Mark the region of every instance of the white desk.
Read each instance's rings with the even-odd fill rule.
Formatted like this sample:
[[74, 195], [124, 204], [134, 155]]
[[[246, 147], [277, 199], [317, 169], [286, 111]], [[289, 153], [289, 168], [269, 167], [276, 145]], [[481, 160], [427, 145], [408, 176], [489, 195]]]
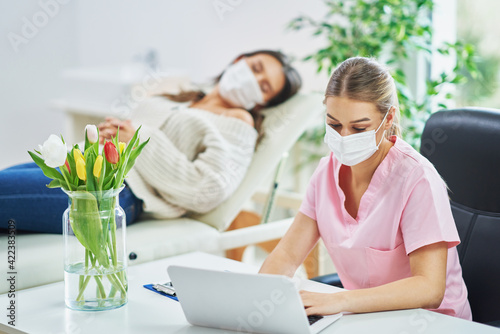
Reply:
[[[166, 269], [168, 265], [175, 264], [190, 265], [203, 268], [218, 268], [244, 272], [256, 272], [258, 268], [209, 254], [197, 252], [134, 266], [129, 268], [129, 302], [119, 309], [101, 312], [72, 311], [64, 306], [64, 282], [56, 283], [17, 292], [16, 309], [16, 329], [6, 325], [8, 321], [5, 310], [10, 302], [6, 294], [0, 296], [0, 306], [2, 310], [0, 318], [0, 332], [13, 333], [23, 333], [16, 330], [22, 330], [29, 333], [49, 333], [53, 334], [64, 333], [104, 333], [108, 334], [119, 333], [235, 333], [230, 331], [224, 331], [192, 326], [187, 323], [179, 303], [142, 287], [146, 284], [168, 281]], [[346, 315], [320, 333], [396, 333], [400, 334], [425, 333], [500, 333], [500, 330], [484, 325], [455, 318], [420, 309], [352, 315]]]

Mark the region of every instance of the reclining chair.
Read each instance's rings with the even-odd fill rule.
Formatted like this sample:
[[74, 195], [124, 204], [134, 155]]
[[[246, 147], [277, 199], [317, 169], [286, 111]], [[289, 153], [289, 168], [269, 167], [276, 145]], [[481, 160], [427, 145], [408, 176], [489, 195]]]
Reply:
[[[226, 230], [245, 204], [266, 179], [271, 175], [285, 153], [289, 150], [312, 121], [319, 118], [324, 110], [322, 94], [299, 94], [282, 104], [264, 111], [266, 116], [263, 125], [265, 135], [257, 147], [250, 166], [244, 179], [233, 195], [212, 211], [204, 214], [164, 220], [145, 220], [137, 222], [127, 227], [127, 251], [129, 255], [129, 265], [137, 264], [193, 251], [204, 251], [224, 256], [225, 250], [276, 239], [282, 237], [294, 218], [230, 231]], [[63, 280], [63, 239], [61, 235], [36, 233], [28, 233], [16, 235], [16, 269], [20, 274], [16, 283], [18, 290]], [[0, 235], [0, 255], [7, 259], [7, 235]], [[8, 292], [8, 281], [2, 280], [0, 284], [0, 293]]]

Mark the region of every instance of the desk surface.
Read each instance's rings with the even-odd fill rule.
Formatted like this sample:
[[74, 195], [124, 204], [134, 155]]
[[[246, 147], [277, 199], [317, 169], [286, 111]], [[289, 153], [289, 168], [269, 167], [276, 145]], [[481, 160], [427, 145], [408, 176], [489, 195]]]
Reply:
[[[72, 311], [64, 306], [64, 283], [61, 282], [16, 292], [16, 329], [6, 325], [9, 320], [4, 310], [0, 319], [0, 332], [13, 333], [21, 333], [17, 329], [28, 333], [180, 333], [235, 333], [231, 331], [225, 331], [192, 326], [186, 321], [179, 303], [144, 288], [144, 284], [168, 281], [166, 269], [168, 265], [175, 264], [194, 266], [202, 268], [217, 268], [243, 272], [255, 272], [259, 269], [233, 260], [197, 252], [129, 267], [129, 302], [119, 309], [101, 312]], [[500, 330], [484, 325], [420, 309], [364, 314], [346, 315], [320, 333], [396, 333], [400, 334], [421, 333], [500, 333]], [[0, 305], [3, 310], [11, 301], [5, 294], [0, 296]]]

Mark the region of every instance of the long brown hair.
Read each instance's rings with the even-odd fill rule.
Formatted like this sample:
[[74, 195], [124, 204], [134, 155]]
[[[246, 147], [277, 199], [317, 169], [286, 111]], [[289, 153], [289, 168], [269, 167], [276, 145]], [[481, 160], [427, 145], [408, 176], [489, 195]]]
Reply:
[[[250, 57], [259, 54], [264, 54], [272, 56], [279, 61], [282, 66], [285, 79], [285, 83], [283, 89], [266, 104], [266, 107], [270, 107], [275, 106], [285, 101], [298, 92], [302, 84], [301, 78], [297, 71], [291, 66], [287, 57], [282, 53], [278, 51], [268, 50], [259, 50], [242, 54], [235, 58], [236, 60], [242, 57]], [[188, 91], [182, 91], [177, 94], [172, 94], [164, 93], [159, 95], [165, 97], [175, 102], [196, 102], [201, 100], [206, 94], [200, 90], [190, 90]], [[262, 135], [262, 124], [264, 117], [260, 112], [260, 108], [257, 107], [250, 110], [248, 110], [252, 116], [254, 121], [254, 125], [261, 138]], [[222, 75], [222, 73], [215, 78], [214, 82], [218, 83]]]
[[388, 70], [381, 65], [373, 58], [355, 57], [346, 60], [339, 65], [332, 75], [328, 83], [325, 94], [325, 98], [329, 96], [344, 97], [354, 100], [373, 103], [383, 116], [392, 106], [396, 108], [393, 123], [391, 127], [387, 133], [387, 137], [394, 135], [401, 137], [400, 118], [399, 104], [398, 100], [396, 87], [393, 79]]

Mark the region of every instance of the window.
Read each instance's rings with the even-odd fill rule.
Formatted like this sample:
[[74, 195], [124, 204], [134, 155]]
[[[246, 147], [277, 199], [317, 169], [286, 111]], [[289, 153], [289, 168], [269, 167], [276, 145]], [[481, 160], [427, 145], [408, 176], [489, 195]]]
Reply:
[[500, 31], [498, 28], [498, 13], [500, 13], [500, 1], [496, 0], [457, 0], [457, 39], [475, 45], [477, 54], [481, 57], [477, 65], [481, 75], [478, 79], [469, 78], [469, 81], [458, 90], [457, 94], [457, 106], [477, 106], [500, 109], [500, 42]]

